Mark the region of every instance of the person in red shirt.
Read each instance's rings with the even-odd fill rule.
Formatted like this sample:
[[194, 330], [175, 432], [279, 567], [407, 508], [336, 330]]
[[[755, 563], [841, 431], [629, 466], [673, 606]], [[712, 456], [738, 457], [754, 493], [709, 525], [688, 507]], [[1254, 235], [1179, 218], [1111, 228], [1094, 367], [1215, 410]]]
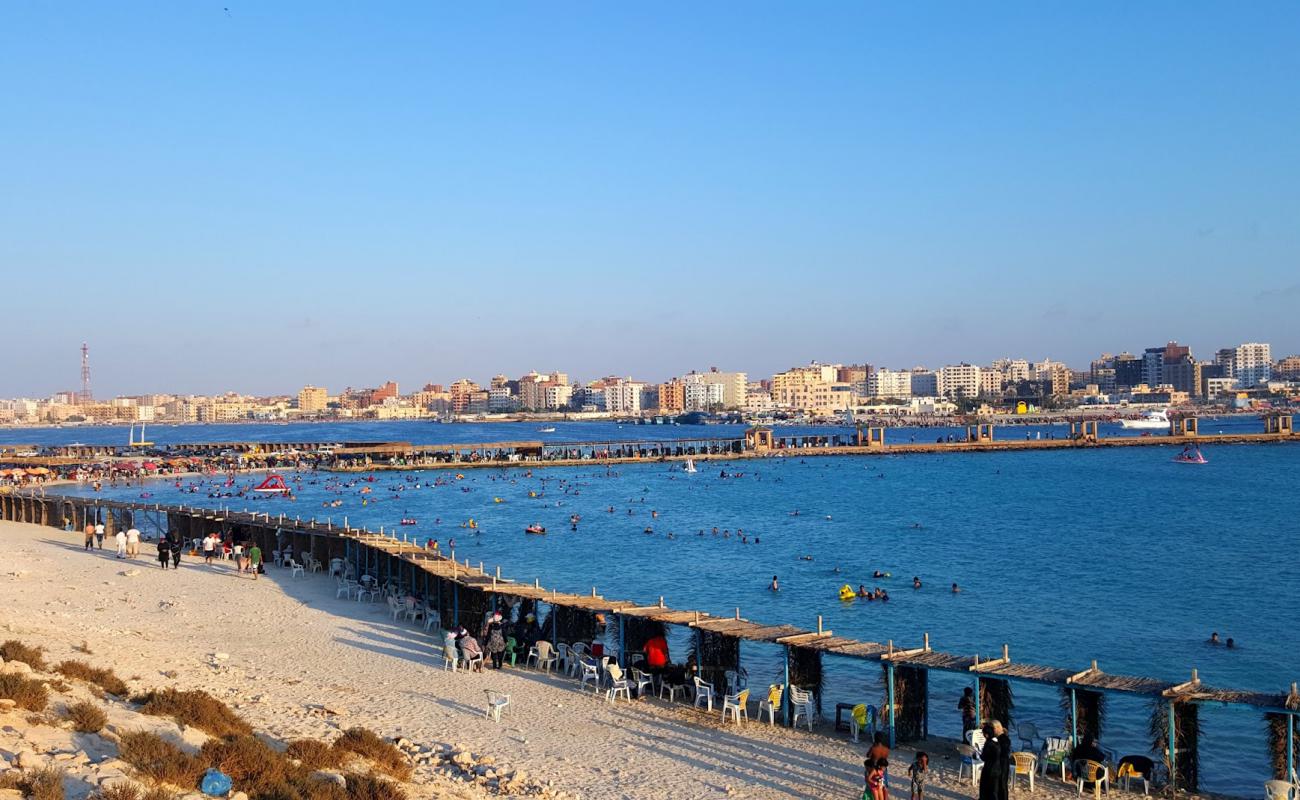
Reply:
[[662, 670], [669, 664], [668, 644], [663, 636], [655, 636], [646, 642], [643, 649], [647, 666], [650, 671]]

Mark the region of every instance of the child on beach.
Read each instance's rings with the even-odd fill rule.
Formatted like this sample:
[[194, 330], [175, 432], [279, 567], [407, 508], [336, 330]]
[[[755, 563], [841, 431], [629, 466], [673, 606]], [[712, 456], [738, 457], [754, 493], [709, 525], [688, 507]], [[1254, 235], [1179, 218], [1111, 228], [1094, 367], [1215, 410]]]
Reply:
[[887, 791], [885, 787], [884, 775], [889, 763], [884, 759], [873, 761], [869, 758], [864, 761], [865, 775], [865, 788], [861, 800], [887, 800]]
[[911, 789], [910, 800], [923, 800], [925, 780], [928, 769], [928, 754], [923, 751], [918, 751], [913, 762], [908, 769], [911, 781]]

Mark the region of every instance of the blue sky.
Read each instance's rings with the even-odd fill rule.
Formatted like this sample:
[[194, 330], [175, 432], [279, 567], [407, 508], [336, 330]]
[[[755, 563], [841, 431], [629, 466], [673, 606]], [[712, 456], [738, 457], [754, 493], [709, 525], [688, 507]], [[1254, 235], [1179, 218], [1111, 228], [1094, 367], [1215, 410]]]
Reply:
[[309, 381], [335, 388], [399, 379], [405, 386], [557, 368], [586, 379], [616, 372], [653, 380], [709, 365], [764, 374], [813, 359], [899, 366], [1049, 356], [1083, 366], [1097, 353], [1186, 341], [1199, 356], [1240, 341], [1271, 341], [1277, 354], [1300, 350], [1300, 6], [1293, 3], [434, 3], [14, 2], [0, 5], [0, 187], [0, 295], [10, 339], [0, 371], [0, 396], [38, 395], [77, 385], [80, 341], [90, 341], [97, 393], [164, 391], [287, 391]]

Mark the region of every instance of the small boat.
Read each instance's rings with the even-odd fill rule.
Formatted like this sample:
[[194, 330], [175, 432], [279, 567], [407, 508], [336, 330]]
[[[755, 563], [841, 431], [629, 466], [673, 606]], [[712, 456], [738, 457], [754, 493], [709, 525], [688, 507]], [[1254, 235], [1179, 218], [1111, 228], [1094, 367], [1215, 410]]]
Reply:
[[684, 468], [684, 472], [690, 474], [697, 473], [698, 471], [694, 463], [693, 459], [688, 458], [685, 464]]
[[556, 432], [556, 428], [553, 426], [544, 426], [540, 428], [539, 427], [538, 432], [545, 433], [552, 433]]
[[418, 521], [414, 518], [405, 517], [400, 520], [400, 525], [405, 526], [414, 526], [418, 524]]
[[1166, 410], [1151, 411], [1139, 419], [1121, 419], [1120, 424], [1123, 429], [1138, 430], [1161, 430], [1169, 428], [1169, 419]]
[[547, 529], [537, 524], [526, 526], [525, 531], [526, 534], [535, 535], [545, 535]]
[[1204, 457], [1199, 448], [1189, 449], [1185, 448], [1183, 451], [1172, 459], [1174, 463], [1189, 464], [1207, 464], [1208, 460]]

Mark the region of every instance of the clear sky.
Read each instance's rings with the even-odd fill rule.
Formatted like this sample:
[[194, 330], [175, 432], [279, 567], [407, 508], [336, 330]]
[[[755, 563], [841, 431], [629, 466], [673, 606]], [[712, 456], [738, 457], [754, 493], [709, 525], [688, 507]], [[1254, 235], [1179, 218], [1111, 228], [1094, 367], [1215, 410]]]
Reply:
[[1300, 350], [1300, 4], [1293, 2], [610, 3], [50, 2], [0, 3], [0, 307], [8, 342], [0, 354], [0, 396], [41, 395], [78, 385], [78, 346], [90, 341], [96, 393], [290, 391], [309, 381], [335, 389], [398, 379], [404, 387], [556, 368], [585, 379], [616, 372], [651, 380], [710, 365], [761, 375], [814, 359], [898, 366], [1048, 356], [1081, 366], [1101, 351], [1135, 350], [1177, 338], [1200, 356], [1241, 341], [1271, 341], [1276, 355]]

